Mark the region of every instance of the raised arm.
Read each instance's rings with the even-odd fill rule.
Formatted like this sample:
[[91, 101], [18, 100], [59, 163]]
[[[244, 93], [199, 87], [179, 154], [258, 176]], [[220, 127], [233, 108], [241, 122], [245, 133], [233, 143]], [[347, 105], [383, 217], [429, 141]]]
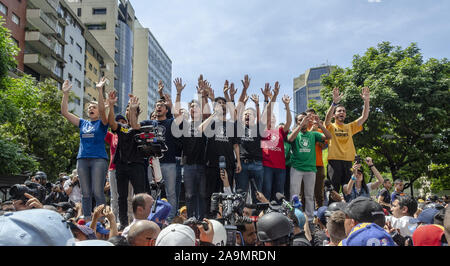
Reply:
[[180, 105], [181, 98], [181, 94], [183, 89], [185, 88], [186, 84], [183, 85], [182, 83], [182, 79], [181, 78], [177, 78], [174, 80], [174, 84], [176, 88], [177, 92], [175, 106], [174, 111], [173, 113], [175, 118], [175, 122], [178, 124], [180, 124], [183, 119], [183, 117], [180, 112], [181, 108], [181, 103]]
[[291, 134], [289, 134], [287, 139], [290, 143], [294, 142], [294, 141], [301, 130], [302, 127], [306, 126], [309, 120], [309, 117], [307, 116], [305, 116], [301, 122], [294, 128]]
[[325, 121], [325, 127], [326, 127], [331, 124], [331, 120], [335, 111], [336, 107], [342, 98], [344, 94], [340, 94], [338, 88], [334, 88], [332, 92], [333, 97], [333, 101], [331, 105], [326, 114]]
[[[241, 80], [243, 87], [241, 94], [239, 98], [238, 103], [236, 108], [237, 112], [237, 116], [239, 120], [240, 119], [245, 108], [246, 100], [247, 98], [248, 100], [247, 91], [248, 90], [250, 83], [250, 79], [248, 75], [244, 75], [244, 80]], [[236, 93], [235, 91], [234, 93]]]
[[99, 93], [98, 98], [98, 109], [100, 118], [104, 126], [108, 124], [108, 119], [106, 115], [103, 92], [104, 92], [104, 88], [106, 83], [106, 79], [107, 78], [103, 77], [102, 78], [96, 85], [96, 87]]
[[108, 95], [108, 104], [109, 108], [108, 117], [108, 122], [112, 130], [112, 131], [116, 131], [118, 126], [116, 120], [115, 122], [114, 106], [118, 99], [115, 91], [111, 91]]
[[163, 91], [164, 85], [162, 81], [163, 80], [159, 80], [158, 85], [158, 93], [161, 99], [165, 98], [164, 97]]
[[362, 115], [357, 120], [357, 122], [359, 126], [363, 125], [366, 120], [368, 119], [370, 107], [370, 90], [368, 87], [364, 87], [362, 90], [361, 96], [364, 102], [364, 105]]
[[72, 83], [71, 85], [67, 79], [63, 84], [62, 89], [63, 95], [61, 105], [61, 113], [69, 122], [78, 127], [79, 126], [80, 118], [73, 114], [68, 111], [68, 102], [70, 91], [72, 87]]
[[137, 120], [138, 120], [137, 115], [137, 109], [139, 106], [139, 100], [137, 97], [133, 96], [131, 96], [129, 101], [130, 105], [130, 109], [129, 120], [131, 127], [136, 130], [139, 130], [141, 127]]
[[377, 182], [374, 182], [371, 187], [372, 190], [377, 189], [384, 181], [383, 177], [381, 175], [374, 165], [371, 157], [367, 157], [365, 161], [368, 166], [370, 169], [374, 174], [377, 179]]
[[256, 116], [257, 122], [260, 122], [261, 118], [260, 113], [259, 100], [259, 96], [256, 94], [254, 94], [251, 96], [251, 100], [254, 102], [256, 110]]
[[263, 90], [262, 88], [260, 89], [262, 93], [264, 96], [264, 105], [263, 112], [261, 116], [263, 124], [264, 122], [265, 124], [266, 122], [267, 128], [270, 122], [270, 120], [268, 114], [268, 112], [269, 102], [272, 98], [273, 97], [269, 83], [266, 83], [265, 85], [265, 89]]
[[285, 104], [286, 114], [286, 122], [283, 128], [284, 132], [289, 132], [290, 127], [292, 123], [292, 115], [290, 110], [290, 106], [289, 106], [291, 98], [287, 95], [285, 95], [282, 99], [283, 103]]
[[314, 122], [313, 122], [315, 127], [316, 126], [321, 129], [324, 135], [322, 139], [324, 141], [328, 140], [332, 138], [332, 135], [329, 130], [325, 127], [323, 122], [320, 119], [318, 115], [313, 115]]

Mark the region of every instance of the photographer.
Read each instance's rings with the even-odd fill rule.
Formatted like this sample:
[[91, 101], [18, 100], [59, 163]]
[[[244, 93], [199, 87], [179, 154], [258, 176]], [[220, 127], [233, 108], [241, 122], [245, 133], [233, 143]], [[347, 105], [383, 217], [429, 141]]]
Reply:
[[131, 128], [130, 121], [130, 116], [135, 116], [136, 121], [140, 113], [139, 106], [136, 112], [130, 112], [130, 102], [127, 107], [126, 112], [126, 116], [127, 124], [123, 124], [115, 120], [114, 108], [113, 107], [117, 101], [116, 92], [113, 91], [108, 94], [108, 105], [111, 106], [108, 116], [108, 122], [113, 132], [117, 134], [118, 138], [117, 147], [114, 156], [114, 163], [116, 166], [116, 177], [118, 196], [119, 214], [120, 228], [123, 229], [129, 224], [128, 213], [128, 193], [129, 183], [131, 183], [135, 194], [145, 193], [148, 185], [148, 180], [146, 176], [146, 170], [145, 156], [142, 152], [138, 150], [136, 141], [134, 139], [136, 131]]
[[79, 182], [77, 171], [78, 170], [74, 169], [69, 177], [71, 178], [63, 183], [65, 184], [63, 186], [66, 194], [69, 198], [69, 201], [75, 204], [81, 202], [82, 198], [81, 189]]
[[45, 188], [39, 184], [27, 181], [24, 185], [17, 184], [12, 187], [9, 192], [15, 211], [19, 211], [29, 209], [38, 208], [42, 208], [44, 204], [40, 203], [45, 199]]
[[60, 181], [57, 181], [53, 186], [52, 184], [52, 189], [50, 194], [48, 194], [43, 203], [45, 205], [50, 205], [54, 203], [65, 202], [66, 202], [70, 199], [69, 198], [64, 191], [63, 186]]
[[372, 183], [366, 184], [364, 177], [364, 173], [358, 160], [355, 160], [355, 163], [353, 167], [353, 174], [348, 184], [344, 185], [343, 190], [345, 201], [349, 202], [358, 197], [361, 196], [370, 198], [370, 191], [377, 189], [380, 184], [383, 183], [383, 179], [381, 175], [375, 167], [372, 161], [372, 158], [366, 157], [366, 162], [369, 167], [377, 178], [377, 181]]

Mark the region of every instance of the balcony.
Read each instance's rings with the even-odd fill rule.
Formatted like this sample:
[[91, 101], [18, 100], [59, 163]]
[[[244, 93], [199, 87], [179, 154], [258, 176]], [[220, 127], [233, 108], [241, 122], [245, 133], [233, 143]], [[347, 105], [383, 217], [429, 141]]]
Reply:
[[27, 42], [33, 47], [40, 53], [46, 55], [50, 55], [54, 53], [55, 53], [56, 40], [47, 37], [38, 31], [30, 31], [25, 33], [25, 41]]
[[56, 21], [47, 15], [40, 9], [27, 9], [27, 21], [40, 31], [40, 32], [50, 34], [55, 34], [56, 32], [55, 30], [57, 25]]
[[38, 73], [45, 76], [55, 76], [54, 72], [56, 65], [57, 64], [55, 60], [50, 57], [46, 57], [42, 55], [38, 54], [25, 54], [24, 57], [24, 64]]
[[28, 0], [28, 2], [32, 4], [32, 5], [40, 8], [46, 13], [51, 13], [55, 15], [57, 15], [57, 11], [59, 6], [59, 0]]

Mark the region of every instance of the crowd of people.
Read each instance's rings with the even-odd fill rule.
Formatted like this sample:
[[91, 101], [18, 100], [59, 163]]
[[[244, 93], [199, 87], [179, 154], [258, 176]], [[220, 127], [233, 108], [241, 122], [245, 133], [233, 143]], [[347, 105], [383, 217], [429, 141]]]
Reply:
[[[181, 96], [185, 86], [180, 78], [175, 79], [176, 97], [174, 105], [170, 96], [162, 93], [164, 85], [159, 81], [160, 98], [148, 120], [138, 121], [140, 113], [139, 99], [131, 94], [125, 114], [114, 114], [114, 107], [118, 100], [116, 93], [111, 91], [104, 100], [106, 79], [102, 78], [96, 87], [99, 93], [98, 102], [90, 102], [87, 109], [88, 120], [81, 118], [68, 111], [68, 102], [71, 84], [66, 80], [62, 87], [61, 113], [70, 123], [79, 128], [80, 142], [76, 167], [71, 174], [61, 173], [53, 184], [48, 181], [45, 172], [39, 171], [23, 184], [17, 184], [10, 189], [10, 200], [1, 203], [0, 224], [0, 245], [100, 245], [133, 246], [260, 246], [399, 246], [446, 245], [450, 237], [450, 215], [447, 198], [417, 199], [403, 192], [403, 180], [392, 181], [381, 176], [371, 157], [361, 158], [357, 155], [352, 136], [363, 130], [363, 125], [369, 116], [370, 102], [370, 89], [362, 88], [363, 112], [354, 122], [346, 123], [346, 108], [340, 104], [343, 95], [338, 88], [333, 89], [332, 102], [323, 122], [312, 108], [292, 117], [289, 96], [281, 97], [286, 113], [285, 122], [277, 124], [274, 108], [281, 86], [277, 81], [272, 89], [268, 82], [261, 91], [265, 105], [260, 109], [259, 94], [247, 95], [251, 79], [246, 75], [242, 81], [241, 93], [236, 104], [235, 97], [238, 90], [233, 83], [225, 82], [222, 96], [217, 97], [209, 82], [200, 75], [197, 86], [198, 98], [188, 102], [188, 110], [181, 108]], [[365, 175], [365, 166], [377, 180], [371, 182]], [[185, 206], [180, 204], [182, 185], [184, 189]], [[323, 149], [328, 149], [328, 158], [322, 156]], [[249, 98], [256, 108], [246, 106]], [[109, 155], [105, 147], [105, 142], [110, 146]]]

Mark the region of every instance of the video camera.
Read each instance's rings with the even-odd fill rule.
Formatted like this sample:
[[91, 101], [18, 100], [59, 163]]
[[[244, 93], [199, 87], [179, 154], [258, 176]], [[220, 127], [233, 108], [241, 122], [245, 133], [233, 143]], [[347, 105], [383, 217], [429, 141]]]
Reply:
[[168, 149], [164, 141], [163, 132], [159, 132], [157, 127], [153, 125], [148, 125], [146, 126], [142, 126], [137, 132], [134, 136], [134, 140], [137, 144], [137, 149], [146, 157], [162, 157], [162, 153]]
[[27, 193], [38, 199], [41, 203], [45, 200], [46, 194], [46, 190], [42, 185], [29, 181], [27, 181], [23, 184], [17, 184], [12, 186], [9, 191], [10, 197], [10, 199], [15, 200], [22, 200], [24, 205], [28, 200], [28, 198], [23, 194]]
[[245, 192], [241, 193], [228, 194], [222, 193], [213, 193], [211, 197], [211, 207], [210, 209], [211, 213], [219, 213], [219, 203], [223, 204], [222, 205], [222, 216], [226, 224], [235, 225], [242, 225], [246, 223], [252, 223], [252, 220], [248, 217], [243, 216], [243, 211], [245, 204], [247, 194], [248, 193]]

